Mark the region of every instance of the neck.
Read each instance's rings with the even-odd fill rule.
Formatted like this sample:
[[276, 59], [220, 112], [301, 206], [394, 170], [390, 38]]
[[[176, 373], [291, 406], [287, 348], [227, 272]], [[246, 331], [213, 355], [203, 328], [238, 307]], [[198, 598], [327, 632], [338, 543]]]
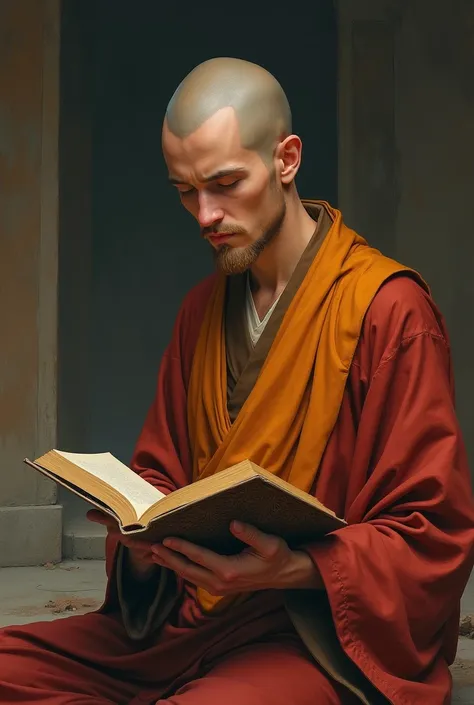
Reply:
[[289, 197], [284, 221], [278, 234], [259, 256], [257, 261], [252, 265], [251, 270], [252, 287], [254, 291], [265, 290], [276, 295], [285, 288], [293, 273], [302, 255], [314, 233], [316, 224], [304, 207], [295, 191]]

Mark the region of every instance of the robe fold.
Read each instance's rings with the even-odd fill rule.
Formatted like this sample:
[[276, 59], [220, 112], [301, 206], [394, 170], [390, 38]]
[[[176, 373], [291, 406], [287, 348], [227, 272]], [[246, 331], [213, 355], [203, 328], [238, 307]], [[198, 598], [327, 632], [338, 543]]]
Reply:
[[[460, 599], [474, 562], [474, 511], [465, 450], [455, 412], [450, 348], [443, 321], [427, 290], [406, 271], [383, 281], [365, 314], [333, 428], [328, 436], [310, 492], [349, 523], [347, 527], [304, 547], [320, 571], [326, 591], [263, 591], [214, 614], [203, 610], [195, 588], [163, 570], [155, 577], [155, 589], [131, 582], [126, 570], [126, 552], [107, 539], [107, 569], [109, 577], [106, 600], [101, 612], [58, 622], [0, 630], [0, 702], [85, 703], [102, 703], [105, 691], [114, 702], [148, 702], [169, 696], [169, 703], [234, 703], [225, 696], [233, 689], [229, 674], [218, 699], [204, 693], [191, 699], [192, 684], [202, 681], [229, 658], [241, 653], [246, 666], [236, 678], [241, 683], [250, 672], [254, 645], [284, 645], [286, 653], [312, 653], [314, 681], [307, 672], [307, 693], [294, 690], [295, 700], [285, 694], [285, 702], [297, 705], [351, 703], [406, 705], [448, 705], [452, 683], [449, 671], [456, 649]], [[165, 493], [193, 481], [193, 463], [188, 424], [188, 393], [198, 339], [217, 280], [214, 275], [197, 286], [185, 299], [159, 371], [157, 391], [131, 461], [133, 469]], [[230, 415], [236, 419], [261, 372], [257, 346], [250, 350], [238, 307], [239, 288], [227, 301], [226, 342], [234, 347], [226, 359]], [[97, 699], [40, 698], [41, 692], [69, 692], [70, 672], [82, 683], [80, 692], [98, 692]], [[251, 705], [280, 702], [278, 678], [272, 691], [257, 685], [241, 701]], [[273, 670], [285, 671], [288, 684], [303, 673], [283, 656]], [[276, 308], [264, 333], [272, 338], [271, 322], [287, 310], [292, 300], [290, 285], [286, 302]], [[110, 678], [123, 682], [121, 699], [110, 696]], [[317, 219], [324, 216], [325, 205], [318, 205]], [[30, 684], [36, 673], [39, 685]], [[235, 327], [228, 324], [234, 312]]]

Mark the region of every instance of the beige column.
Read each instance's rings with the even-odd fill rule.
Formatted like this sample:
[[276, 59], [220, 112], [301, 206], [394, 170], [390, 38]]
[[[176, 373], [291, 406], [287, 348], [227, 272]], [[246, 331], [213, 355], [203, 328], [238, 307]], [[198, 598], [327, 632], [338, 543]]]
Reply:
[[473, 466], [474, 456], [474, 369], [472, 363], [474, 344], [474, 239], [472, 233], [474, 218], [474, 34], [474, 3], [452, 0], [448, 5], [425, 0], [338, 0], [340, 57], [339, 112], [339, 204], [349, 222], [385, 252], [420, 270], [428, 281], [448, 323], [454, 353], [458, 411]]
[[33, 458], [54, 446], [56, 439], [58, 201], [58, 182], [59, 0], [0, 0], [0, 404], [0, 566], [37, 564], [59, 560], [61, 555], [61, 507], [56, 504], [56, 486], [26, 467], [22, 462], [25, 456]]

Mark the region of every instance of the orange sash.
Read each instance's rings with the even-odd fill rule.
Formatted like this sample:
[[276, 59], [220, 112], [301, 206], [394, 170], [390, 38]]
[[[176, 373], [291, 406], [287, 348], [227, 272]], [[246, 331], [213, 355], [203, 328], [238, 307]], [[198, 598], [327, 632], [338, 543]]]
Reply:
[[[415, 272], [380, 254], [343, 223], [341, 213], [325, 203], [317, 202], [330, 213], [333, 223], [313, 262], [287, 310], [269, 353], [254, 387], [232, 425], [227, 410], [227, 374], [224, 317], [226, 277], [219, 278], [208, 304], [195, 352], [188, 394], [188, 419], [194, 480], [210, 476], [245, 459], [249, 459], [308, 493], [314, 484], [322, 456], [338, 415], [350, 366], [357, 346], [365, 314], [375, 294], [386, 279], [399, 272]], [[199, 588], [198, 598], [204, 610], [212, 611], [221, 599]]]

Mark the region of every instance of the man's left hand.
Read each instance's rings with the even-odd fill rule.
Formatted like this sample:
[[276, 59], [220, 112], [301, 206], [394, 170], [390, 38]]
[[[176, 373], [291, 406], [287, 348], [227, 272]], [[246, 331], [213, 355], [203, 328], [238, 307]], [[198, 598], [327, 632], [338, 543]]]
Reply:
[[231, 522], [231, 533], [248, 546], [241, 553], [231, 556], [224, 556], [178, 538], [167, 538], [162, 543], [151, 546], [155, 562], [174, 571], [185, 580], [203, 589], [215, 596], [223, 596], [238, 593], [269, 589], [324, 589], [320, 574], [308, 553], [301, 551], [292, 551], [284, 540], [278, 537], [266, 534], [249, 525], [238, 522]]

